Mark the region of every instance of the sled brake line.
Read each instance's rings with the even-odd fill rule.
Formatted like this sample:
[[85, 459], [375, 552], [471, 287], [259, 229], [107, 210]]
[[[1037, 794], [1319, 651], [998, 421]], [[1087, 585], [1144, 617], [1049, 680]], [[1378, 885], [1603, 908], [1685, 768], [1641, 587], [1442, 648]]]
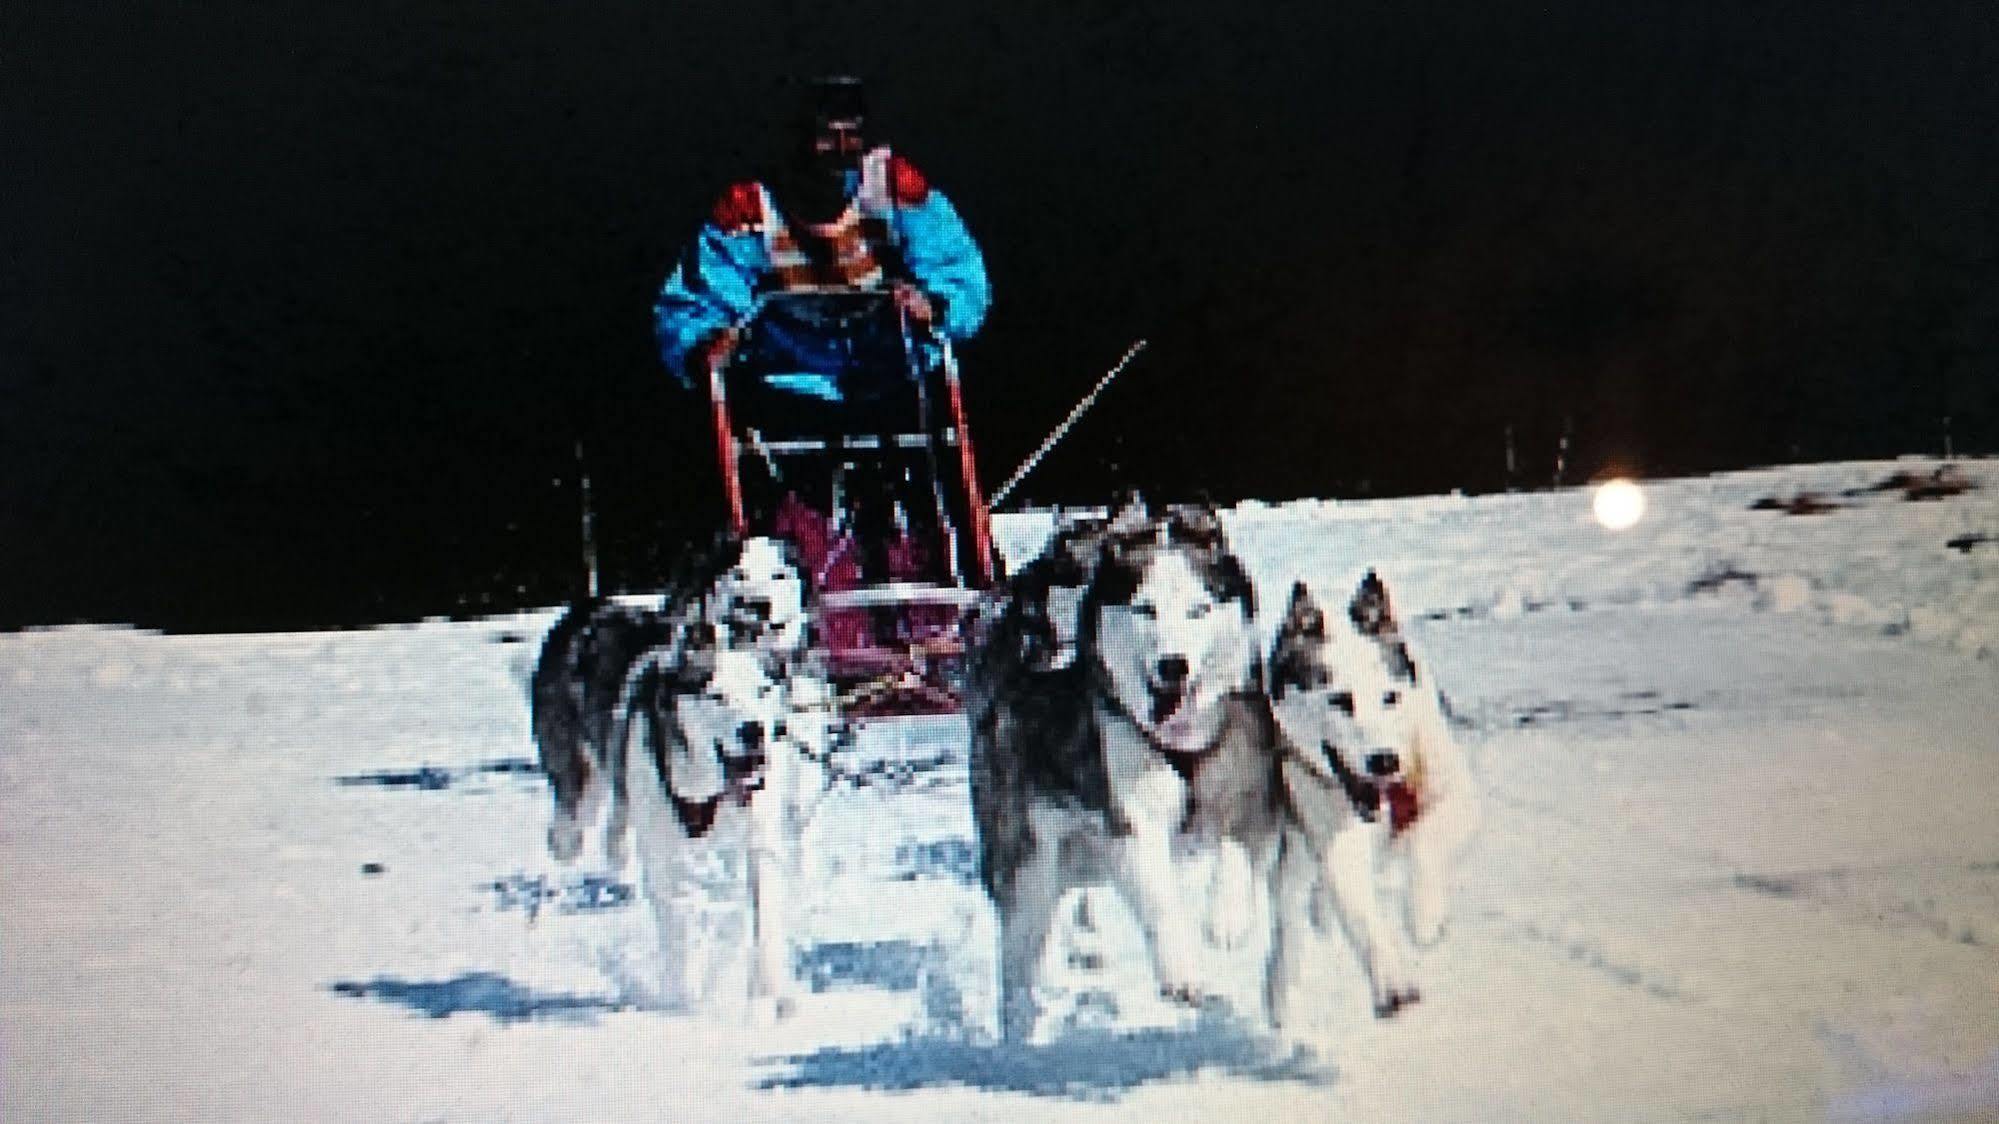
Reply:
[[987, 506], [988, 510], [997, 509], [1023, 478], [1031, 472], [1046, 455], [1067, 433], [1093, 404], [1101, 393], [1149, 343], [1142, 338], [1135, 341], [1118, 362], [1108, 371], [1035, 450], [991, 496]]

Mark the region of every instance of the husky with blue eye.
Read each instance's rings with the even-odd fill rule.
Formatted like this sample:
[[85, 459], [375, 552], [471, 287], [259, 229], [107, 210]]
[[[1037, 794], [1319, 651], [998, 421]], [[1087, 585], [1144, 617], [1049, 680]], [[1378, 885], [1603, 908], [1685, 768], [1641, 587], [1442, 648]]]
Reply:
[[1141, 923], [1163, 995], [1188, 1004], [1202, 1002], [1209, 991], [1201, 979], [1199, 927], [1180, 892], [1178, 865], [1186, 851], [1206, 848], [1217, 860], [1207, 916], [1209, 941], [1229, 946], [1247, 937], [1255, 911], [1256, 870], [1273, 868], [1282, 819], [1278, 759], [1253, 636], [1254, 596], [1244, 569], [1227, 545], [1213, 510], [1186, 506], [1155, 517], [1128, 509], [1106, 528], [1079, 607], [1073, 660], [1043, 659], [1030, 641], [1047, 626], [1007, 615], [1033, 610], [1031, 595], [1009, 602], [971, 660], [972, 786], [984, 881], [1000, 918], [1001, 1029], [1009, 1040], [1031, 1037], [1040, 1012], [1034, 993], [1037, 969], [1054, 913], [1067, 890], [1106, 883], [1116, 888]]
[[1272, 1019], [1281, 1030], [1304, 1014], [1296, 995], [1299, 943], [1286, 937], [1293, 919], [1329, 901], [1363, 963], [1376, 1016], [1388, 1017], [1420, 998], [1405, 952], [1382, 901], [1381, 863], [1390, 857], [1408, 862], [1407, 920], [1411, 936], [1422, 946], [1437, 942], [1446, 926], [1449, 867], [1479, 821], [1478, 797], [1462, 750], [1449, 729], [1437, 689], [1412, 657], [1380, 578], [1370, 569], [1348, 598], [1324, 608], [1302, 581], [1294, 586], [1268, 665], [1269, 694], [1281, 741], [1283, 783], [1291, 809], [1273, 903], [1277, 913], [1267, 995]]

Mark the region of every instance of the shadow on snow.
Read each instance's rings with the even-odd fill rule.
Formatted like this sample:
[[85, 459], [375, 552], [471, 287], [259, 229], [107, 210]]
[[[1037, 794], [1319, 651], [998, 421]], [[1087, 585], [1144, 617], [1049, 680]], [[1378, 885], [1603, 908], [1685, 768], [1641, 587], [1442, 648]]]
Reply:
[[1233, 1077], [1329, 1086], [1337, 1075], [1333, 1067], [1302, 1053], [1276, 1058], [1267, 1042], [1222, 1018], [1203, 1018], [1190, 1030], [1156, 1028], [1129, 1032], [1075, 1031], [1047, 1045], [981, 1044], [953, 1038], [919, 1036], [855, 1047], [828, 1047], [807, 1054], [760, 1059], [761, 1063], [787, 1065], [790, 1071], [762, 1079], [756, 1087], [763, 1090], [844, 1087], [897, 1092], [952, 1085], [1090, 1101], [1112, 1101], [1142, 1085], [1187, 1077], [1211, 1068]]
[[447, 789], [464, 780], [488, 776], [537, 776], [542, 772], [538, 763], [525, 758], [506, 758], [458, 768], [424, 765], [414, 769], [378, 771], [334, 777], [335, 783], [343, 787], [366, 786], [434, 791]]
[[469, 972], [448, 980], [410, 981], [384, 977], [365, 982], [343, 981], [332, 984], [329, 989], [337, 995], [398, 1003], [436, 1019], [464, 1012], [484, 1013], [503, 1023], [545, 1019], [566, 1022], [592, 1023], [603, 1012], [627, 1009], [629, 1005], [609, 997], [539, 992], [492, 972]]

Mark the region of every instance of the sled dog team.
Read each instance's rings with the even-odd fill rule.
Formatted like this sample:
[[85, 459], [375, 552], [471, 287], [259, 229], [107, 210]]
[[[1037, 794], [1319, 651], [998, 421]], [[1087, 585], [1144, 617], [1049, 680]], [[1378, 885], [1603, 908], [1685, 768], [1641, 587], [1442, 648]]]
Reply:
[[[1400, 929], [1424, 946], [1444, 934], [1451, 864], [1479, 820], [1475, 787], [1433, 685], [1397, 622], [1386, 586], [1373, 571], [1337, 589], [1291, 586], [1271, 645], [1259, 639], [1256, 594], [1213, 509], [1181, 505], [1154, 514], [1135, 502], [1107, 519], [1076, 521], [974, 611], [964, 704], [971, 731], [971, 794], [984, 884], [999, 917], [1000, 1027], [1009, 1040], [1031, 1037], [1040, 1015], [1035, 979], [1053, 919], [1069, 889], [1111, 886], [1139, 921], [1162, 996], [1190, 1004], [1210, 999], [1201, 946], [1244, 947], [1268, 924], [1261, 1017], [1278, 1032], [1300, 1029], [1314, 1001], [1300, 987], [1307, 928], [1343, 931], [1366, 974], [1375, 1015], [1387, 1018], [1420, 997]], [[753, 953], [749, 996], [760, 1012], [782, 1016], [794, 1003], [785, 899], [799, 862], [799, 836], [826, 781], [839, 723], [830, 692], [804, 662], [806, 577], [783, 542], [756, 537], [727, 545], [654, 610], [601, 601], [573, 608], [548, 635], [532, 683], [533, 728], [556, 805], [548, 846], [564, 862], [580, 853], [584, 824], [606, 800], [605, 854], [617, 863], [632, 831], [660, 932], [668, 1001], [694, 998], [705, 969], [674, 896], [676, 863], [692, 848], [719, 847], [741, 856], [750, 883]], [[1205, 899], [1187, 900], [1180, 871], [1196, 854], [1213, 870]], [[1398, 918], [1384, 866], [1406, 866]]]

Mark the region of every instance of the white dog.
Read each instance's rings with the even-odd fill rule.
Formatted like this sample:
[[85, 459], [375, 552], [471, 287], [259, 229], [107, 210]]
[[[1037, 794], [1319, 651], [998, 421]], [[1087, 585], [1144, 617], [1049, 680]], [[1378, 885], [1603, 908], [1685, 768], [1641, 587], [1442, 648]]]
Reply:
[[1462, 751], [1449, 730], [1437, 691], [1412, 660], [1380, 579], [1370, 570], [1347, 602], [1329, 615], [1302, 582], [1295, 586], [1269, 662], [1269, 691], [1283, 746], [1282, 774], [1292, 809], [1272, 906], [1279, 911], [1268, 979], [1270, 1018], [1280, 1028], [1297, 1023], [1298, 944], [1284, 934], [1315, 892], [1328, 894], [1367, 972], [1375, 1014], [1386, 1018], [1420, 997], [1404, 950], [1381, 902], [1380, 860], [1397, 855], [1408, 862], [1407, 921], [1418, 944], [1433, 944], [1445, 930], [1449, 866], [1479, 821], [1478, 797]]
[[701, 608], [701, 618], [715, 629], [723, 646], [736, 649], [749, 648], [788, 661], [798, 655], [807, 641], [808, 616], [805, 604], [806, 582], [796, 548], [785, 540], [760, 536], [744, 539], [733, 552], [732, 563], [715, 575], [708, 585]]
[[701, 940], [698, 911], [707, 896], [690, 890], [689, 869], [705, 854], [740, 861], [749, 889], [752, 956], [748, 999], [764, 1019], [788, 1016], [796, 1001], [790, 934], [790, 887], [798, 866], [798, 840], [826, 784], [824, 764], [833, 728], [826, 693], [816, 679], [774, 676], [768, 659], [754, 650], [691, 644], [673, 669], [659, 668], [639, 697], [648, 735], [637, 784], [638, 840], [646, 893], [653, 906], [661, 943], [664, 999], [684, 1006], [707, 998], [715, 942]]

